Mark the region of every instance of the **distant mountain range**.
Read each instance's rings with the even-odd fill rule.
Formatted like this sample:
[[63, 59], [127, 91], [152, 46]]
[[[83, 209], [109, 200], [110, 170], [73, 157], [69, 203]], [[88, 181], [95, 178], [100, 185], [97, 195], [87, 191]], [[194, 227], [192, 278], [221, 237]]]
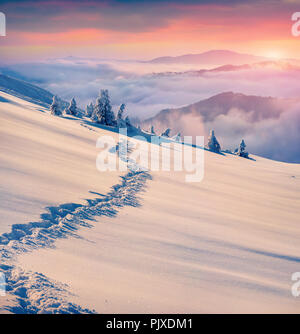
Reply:
[[[199, 123], [203, 124], [211, 122], [219, 115], [227, 115], [231, 110], [236, 109], [248, 114], [249, 122], [257, 122], [266, 119], [277, 118], [286, 110], [300, 101], [299, 99], [281, 99], [270, 97], [251, 96], [238, 93], [226, 92], [211, 97], [207, 99], [183, 107], [170, 109], [165, 109], [161, 111], [155, 116], [148, 119], [142, 122], [143, 127], [147, 128], [153, 125], [156, 128], [161, 131], [166, 128], [171, 127], [175, 132], [180, 131], [189, 130], [189, 122], [184, 120], [189, 118], [189, 116], [193, 116], [193, 121], [199, 119]], [[193, 122], [190, 127], [195, 127], [195, 123]], [[185, 135], [189, 135], [189, 133], [185, 133]]]
[[294, 61], [281, 61], [266, 61], [250, 64], [237, 65], [233, 65], [229, 64], [216, 67], [210, 69], [206, 69], [183, 71], [175, 71], [155, 72], [150, 75], [153, 76], [160, 77], [186, 75], [200, 76], [211, 73], [232, 72], [242, 71], [247, 70], [251, 70], [268, 69], [275, 70], [296, 71], [300, 71], [300, 62]]
[[169, 56], [156, 58], [149, 61], [150, 63], [171, 64], [191, 64], [224, 65], [228, 64], [235, 65], [240, 65], [264, 61], [268, 60], [268, 58], [258, 56], [254, 56], [249, 54], [244, 54], [226, 50], [213, 50], [202, 53], [198, 54], [188, 54], [180, 56], [174, 56], [176, 57]]
[[[228, 65], [238, 65], [251, 64], [260, 62], [271, 61], [275, 59], [266, 57], [252, 55], [235, 52], [228, 50], [212, 50], [198, 54], [189, 54], [178, 56], [171, 56], [159, 57], [148, 61], [148, 63], [161, 64], [183, 64], [206, 65], [213, 65], [217, 66]], [[284, 60], [294, 62], [299, 62], [299, 60], [291, 59], [282, 59]]]

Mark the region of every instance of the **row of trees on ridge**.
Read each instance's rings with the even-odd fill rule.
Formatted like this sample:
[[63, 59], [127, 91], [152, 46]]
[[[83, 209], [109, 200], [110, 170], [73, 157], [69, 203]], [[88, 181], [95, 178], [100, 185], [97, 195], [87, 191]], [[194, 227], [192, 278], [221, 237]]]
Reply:
[[[95, 104], [91, 103], [86, 106], [85, 114], [84, 115], [97, 123], [109, 126], [122, 128], [123, 127], [128, 128], [133, 126], [128, 116], [124, 118], [124, 114], [126, 106], [123, 102], [120, 106], [116, 116], [113, 110], [108, 91], [107, 89], [102, 89], [97, 99]], [[207, 147], [211, 152], [221, 153], [221, 147], [215, 135], [214, 130], [211, 130], [208, 140]], [[72, 98], [68, 107], [65, 108], [63, 113], [68, 115], [79, 116], [81, 113], [77, 107], [76, 98]], [[60, 106], [61, 104], [60, 100], [54, 95], [50, 110], [51, 114], [58, 116], [62, 114]], [[241, 143], [234, 153], [241, 157], [248, 158], [249, 154], [246, 150], [246, 145], [244, 139], [242, 139]], [[162, 132], [160, 136], [170, 138], [171, 129], [169, 128]], [[175, 136], [171, 138], [180, 143], [182, 141], [180, 132]], [[150, 135], [156, 135], [154, 127], [155, 126], [151, 126]]]

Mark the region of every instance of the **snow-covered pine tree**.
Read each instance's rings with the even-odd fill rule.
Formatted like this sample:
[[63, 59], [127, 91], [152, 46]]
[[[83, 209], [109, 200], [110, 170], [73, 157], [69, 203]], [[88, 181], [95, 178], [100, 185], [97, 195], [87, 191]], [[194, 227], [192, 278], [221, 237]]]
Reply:
[[86, 104], [85, 115], [87, 117], [89, 117], [90, 112], [89, 107], [89, 103], [87, 106]]
[[94, 109], [95, 118], [98, 123], [110, 126], [115, 126], [116, 124], [115, 116], [111, 106], [108, 90], [101, 90], [100, 95], [96, 102], [96, 105]]
[[68, 114], [73, 115], [75, 116], [77, 113], [77, 106], [75, 98], [74, 99], [74, 96], [70, 102], [68, 109], [67, 108]]
[[132, 126], [129, 116], [126, 116], [125, 121], [126, 127], [128, 128], [132, 127]]
[[103, 109], [102, 106], [102, 101], [100, 97], [99, 96], [96, 100], [96, 101], [91, 119], [96, 122], [99, 123], [101, 122], [102, 117], [101, 113]]
[[55, 96], [53, 96], [53, 98], [52, 103], [50, 107], [50, 111], [52, 115], [61, 115], [61, 113], [57, 97]]
[[207, 145], [208, 149], [214, 152], [220, 153], [219, 152], [221, 151], [221, 147], [218, 141], [215, 136], [214, 131], [215, 130], [211, 130], [208, 140], [208, 144]]
[[123, 119], [123, 116], [126, 104], [125, 106], [124, 102], [120, 107], [117, 115], [117, 120], [119, 120]]
[[120, 128], [125, 128], [126, 126], [124, 118], [123, 120], [123, 116], [125, 109], [125, 104], [121, 104], [121, 105], [117, 114], [117, 118], [116, 123], [117, 121], [117, 127]]
[[94, 107], [92, 102], [86, 106], [85, 116], [90, 118], [91, 116], [92, 118]]
[[109, 97], [108, 90], [104, 90], [103, 94], [104, 104], [103, 102], [104, 110], [105, 120], [105, 124], [109, 126], [114, 126], [116, 125], [116, 121], [114, 112], [113, 112]]
[[242, 157], [247, 158], [249, 157], [249, 153], [247, 152], [246, 152], [245, 148], [246, 150], [246, 145], [244, 139], [242, 139], [242, 140], [237, 151], [237, 155], [241, 156]]
[[183, 141], [181, 139], [181, 133], [178, 133], [177, 135], [173, 137], [175, 141], [179, 142]]
[[166, 137], [170, 137], [170, 135], [171, 129], [169, 128], [167, 129], [160, 135]]
[[91, 101], [90, 106], [90, 118], [93, 114], [94, 112], [94, 105]]

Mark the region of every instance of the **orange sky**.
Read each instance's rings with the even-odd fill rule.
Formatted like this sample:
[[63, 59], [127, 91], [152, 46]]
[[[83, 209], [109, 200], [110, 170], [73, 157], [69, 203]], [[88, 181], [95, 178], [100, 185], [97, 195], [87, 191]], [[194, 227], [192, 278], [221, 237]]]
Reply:
[[2, 61], [20, 61], [37, 60], [54, 57], [76, 56], [127, 59], [125, 58], [146, 59], [164, 55], [176, 55], [206, 51], [210, 49], [227, 49], [260, 55], [299, 58], [300, 52], [300, 37], [296, 38], [291, 33], [292, 22], [291, 16], [300, 6], [300, 1], [287, 0], [281, 1], [274, 0], [262, 1], [227, 1], [227, 6], [218, 1], [189, 1], [184, 5], [176, 1], [163, 2], [151, 1], [112, 1], [102, 2], [88, 1], [83, 3], [76, 1], [40, 1], [32, 2], [26, 1], [8, 2], [0, 8], [7, 16], [7, 37], [0, 37], [0, 50]]

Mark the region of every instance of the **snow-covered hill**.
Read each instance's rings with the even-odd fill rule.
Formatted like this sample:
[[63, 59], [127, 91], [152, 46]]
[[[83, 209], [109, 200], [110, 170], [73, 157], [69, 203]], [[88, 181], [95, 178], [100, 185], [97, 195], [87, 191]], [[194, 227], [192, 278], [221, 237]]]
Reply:
[[0, 74], [0, 91], [5, 92], [9, 94], [40, 105], [44, 106], [48, 106], [52, 102], [53, 94], [37, 86], [33, 85], [29, 83], [6, 75]]
[[1, 260], [0, 271], [6, 275], [8, 289], [6, 297], [0, 297], [0, 312], [26, 313], [49, 312], [150, 312], [154, 313], [191, 312], [286, 312], [299, 313], [299, 300], [291, 295], [291, 274], [300, 270], [300, 236], [300, 165], [282, 163], [254, 156], [254, 161], [227, 154], [221, 155], [205, 151], [205, 176], [201, 183], [185, 183], [185, 172], [99, 172], [96, 168], [96, 158], [99, 151], [95, 144], [99, 136], [109, 135], [118, 140], [117, 133], [88, 124], [84, 119], [53, 117], [42, 107], [0, 91], [1, 154], [0, 159], [1, 191], [0, 212], [0, 248]]

